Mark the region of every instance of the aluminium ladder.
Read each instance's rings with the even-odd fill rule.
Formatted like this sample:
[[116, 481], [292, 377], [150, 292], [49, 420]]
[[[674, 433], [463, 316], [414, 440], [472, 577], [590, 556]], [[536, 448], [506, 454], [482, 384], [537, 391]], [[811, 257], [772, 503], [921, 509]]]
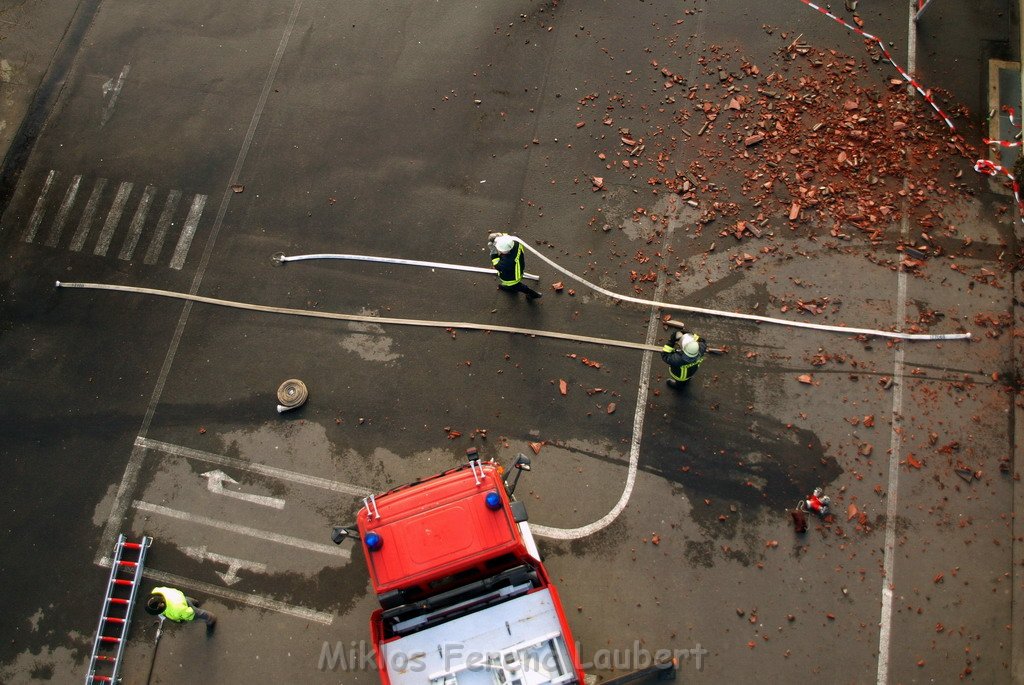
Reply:
[[[124, 534], [120, 534], [115, 545], [110, 574], [89, 663], [89, 669], [85, 679], [86, 685], [97, 683], [115, 683], [120, 681], [120, 668], [133, 608], [137, 598], [142, 578], [146, 554], [154, 539], [145, 535], [139, 542], [128, 542]], [[113, 654], [100, 654], [101, 647], [112, 648]], [[129, 579], [121, 574], [131, 574]], [[104, 675], [97, 670], [106, 670]], [[126, 555], [135, 559], [125, 559]]]

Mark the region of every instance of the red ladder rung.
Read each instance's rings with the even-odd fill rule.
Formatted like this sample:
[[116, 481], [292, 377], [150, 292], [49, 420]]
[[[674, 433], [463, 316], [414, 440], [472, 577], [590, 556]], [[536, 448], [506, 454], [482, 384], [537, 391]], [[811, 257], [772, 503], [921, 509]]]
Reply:
[[112, 678], [108, 676], [97, 675], [93, 675], [92, 678], [95, 681], [112, 682]]
[[131, 549], [141, 549], [141, 543], [129, 542], [125, 542], [121, 544], [124, 548]]
[[114, 579], [114, 583], [118, 585], [125, 586], [130, 586], [134, 584], [134, 582], [129, 580], [121, 579]]
[[109, 636], [100, 636], [100, 640], [104, 642], [110, 642], [117, 643], [121, 642], [121, 638]]
[[114, 657], [105, 655], [97, 655], [96, 660], [106, 661], [111, 662], [118, 660]]
[[125, 623], [125, 619], [116, 617], [108, 616], [104, 616], [104, 620], [109, 622], [118, 623], [122, 624]]
[[118, 564], [123, 566], [134, 567], [138, 566], [137, 562], [128, 561], [120, 560], [122, 561], [118, 561]]
[[127, 599], [122, 598], [110, 597], [108, 601], [115, 604], [126, 605], [129, 603]]

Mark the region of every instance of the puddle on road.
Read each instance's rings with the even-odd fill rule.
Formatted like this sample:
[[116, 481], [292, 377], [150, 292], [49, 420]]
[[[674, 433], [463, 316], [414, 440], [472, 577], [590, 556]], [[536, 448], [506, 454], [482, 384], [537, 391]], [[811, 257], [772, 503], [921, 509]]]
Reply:
[[[349, 323], [348, 329], [355, 332], [340, 336], [339, 345], [345, 350], [357, 355], [365, 361], [380, 362], [391, 362], [399, 359], [402, 355], [392, 351], [393, 340], [381, 325], [370, 323]], [[363, 316], [379, 316], [379, 311], [364, 309], [358, 313]]]
[[674, 412], [645, 439], [641, 468], [678, 485], [691, 502], [693, 519], [710, 538], [735, 535], [741, 523], [755, 523], [769, 513], [776, 515], [792, 507], [799, 497], [819, 485], [826, 485], [836, 479], [842, 471], [836, 459], [826, 455], [826, 448], [814, 432], [782, 423], [776, 417], [753, 413], [732, 413], [725, 405], [716, 410], [700, 402], [690, 402], [686, 412]]

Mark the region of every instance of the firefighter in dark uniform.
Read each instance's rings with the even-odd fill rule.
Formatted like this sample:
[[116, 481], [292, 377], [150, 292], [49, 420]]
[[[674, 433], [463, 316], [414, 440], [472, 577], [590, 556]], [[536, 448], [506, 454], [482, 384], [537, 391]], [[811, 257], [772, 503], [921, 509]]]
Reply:
[[492, 265], [496, 268], [499, 281], [499, 287], [506, 292], [524, 292], [530, 301], [540, 298], [542, 294], [534, 290], [521, 281], [525, 270], [525, 251], [521, 243], [504, 233], [491, 233], [489, 237], [488, 246]]
[[707, 342], [696, 334], [677, 330], [672, 332], [668, 343], [662, 347], [662, 359], [670, 366], [670, 378], [666, 380], [669, 387], [680, 388], [698, 371], [699, 365], [704, 361], [707, 349]]

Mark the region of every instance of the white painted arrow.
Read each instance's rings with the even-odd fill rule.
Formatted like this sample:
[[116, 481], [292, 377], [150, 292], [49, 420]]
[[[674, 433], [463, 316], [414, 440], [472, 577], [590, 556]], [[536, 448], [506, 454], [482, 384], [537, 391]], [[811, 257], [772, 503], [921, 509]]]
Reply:
[[224, 489], [224, 483], [237, 484], [239, 483], [233, 479], [222, 471], [218, 470], [213, 470], [200, 475], [207, 479], [207, 485], [210, 492], [261, 505], [278, 509], [283, 509], [285, 505], [285, 500], [272, 497], [231, 491]]
[[198, 548], [185, 546], [184, 551], [190, 557], [202, 561], [208, 560], [217, 563], [227, 564], [228, 568], [227, 572], [215, 571], [227, 586], [233, 585], [241, 579], [236, 575], [239, 570], [247, 570], [261, 573], [265, 573], [267, 569], [267, 564], [239, 559], [207, 551], [206, 545]]

